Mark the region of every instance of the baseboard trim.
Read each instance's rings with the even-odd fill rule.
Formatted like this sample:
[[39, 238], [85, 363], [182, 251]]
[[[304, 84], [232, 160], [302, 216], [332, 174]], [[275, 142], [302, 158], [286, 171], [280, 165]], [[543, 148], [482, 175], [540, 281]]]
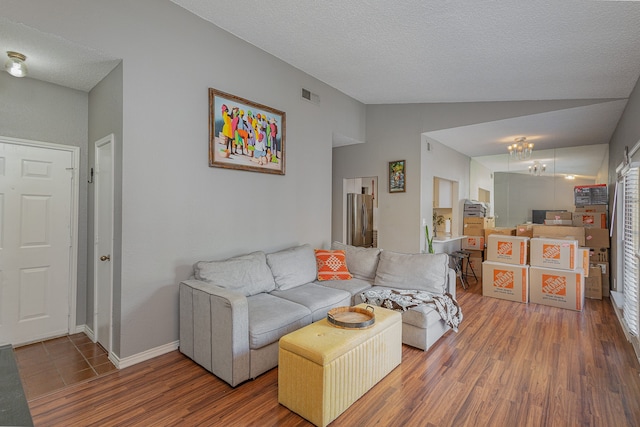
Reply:
[[[94, 331], [87, 325], [78, 326], [78, 327], [79, 332], [84, 332], [87, 337], [91, 339], [91, 341], [95, 343], [96, 341], [96, 339]], [[83, 330], [79, 330], [81, 327], [82, 329]]]
[[640, 363], [640, 341], [638, 337], [632, 335], [629, 331], [624, 321], [623, 316], [623, 299], [621, 302], [620, 296], [624, 296], [620, 293], [611, 291], [611, 300], [614, 310], [624, 334], [626, 339], [630, 342], [634, 350], [637, 359]]
[[114, 365], [119, 369], [122, 369], [145, 361], [176, 350], [179, 348], [179, 341], [175, 341], [131, 356], [120, 358], [112, 352], [109, 354], [109, 358]]

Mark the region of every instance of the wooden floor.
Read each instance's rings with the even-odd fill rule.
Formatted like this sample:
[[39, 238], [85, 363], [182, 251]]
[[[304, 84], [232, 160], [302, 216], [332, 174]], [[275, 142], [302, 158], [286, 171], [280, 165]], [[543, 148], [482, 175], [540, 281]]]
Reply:
[[[458, 300], [462, 307], [464, 320], [458, 333], [449, 332], [426, 353], [404, 345], [402, 364], [335, 420], [333, 426], [640, 426], [640, 367], [631, 346], [625, 339], [609, 299], [587, 301], [583, 313], [532, 304], [526, 305], [481, 296], [481, 286], [472, 284], [469, 290], [458, 290]], [[176, 351], [30, 401], [31, 412], [36, 426], [171, 426], [308, 426], [308, 422], [277, 403], [277, 368], [233, 389]]]

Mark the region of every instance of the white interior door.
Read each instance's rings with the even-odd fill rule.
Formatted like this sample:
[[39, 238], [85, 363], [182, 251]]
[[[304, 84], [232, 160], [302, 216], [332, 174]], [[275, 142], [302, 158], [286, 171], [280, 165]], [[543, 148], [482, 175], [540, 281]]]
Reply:
[[74, 171], [77, 167], [77, 151], [53, 148], [53, 144], [33, 145], [29, 142], [0, 137], [0, 342], [20, 344], [68, 333], [75, 322], [75, 248], [74, 239], [77, 217], [74, 213], [76, 192], [74, 184]]
[[112, 278], [113, 274], [111, 257], [113, 252], [113, 145], [113, 134], [96, 142], [95, 147], [95, 207], [94, 226], [95, 234], [95, 281], [95, 326], [96, 340], [109, 352], [111, 351], [112, 333]]

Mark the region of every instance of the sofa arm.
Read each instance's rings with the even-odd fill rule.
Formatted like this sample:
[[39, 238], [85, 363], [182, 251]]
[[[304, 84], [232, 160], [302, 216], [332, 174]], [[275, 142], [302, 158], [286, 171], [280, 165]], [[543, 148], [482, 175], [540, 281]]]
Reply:
[[197, 280], [186, 280], [179, 284], [180, 310], [180, 351], [233, 387], [250, 378], [249, 323], [247, 298], [242, 294], [224, 289], [209, 283]]
[[454, 269], [448, 268], [447, 281], [447, 292], [451, 294], [452, 298], [455, 299], [456, 297], [456, 274]]

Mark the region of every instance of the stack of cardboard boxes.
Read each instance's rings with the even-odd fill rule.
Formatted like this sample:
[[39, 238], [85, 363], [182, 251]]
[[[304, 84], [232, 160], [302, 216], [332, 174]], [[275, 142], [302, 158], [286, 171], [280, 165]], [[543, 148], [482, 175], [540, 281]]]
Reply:
[[[528, 253], [530, 258], [527, 264], [520, 262], [514, 263], [517, 267], [505, 268], [505, 250], [509, 249], [509, 245], [522, 245], [522, 241], [495, 236], [487, 237], [486, 261], [483, 265], [483, 295], [515, 301], [536, 303], [575, 310], [582, 310], [584, 298], [602, 299], [603, 296], [609, 296], [609, 252], [610, 242], [608, 224], [607, 185], [575, 186], [575, 212], [547, 211], [544, 225], [532, 224], [520, 224], [515, 229], [515, 236], [529, 243]], [[525, 289], [528, 289], [527, 298], [525, 298]]]
[[463, 233], [466, 237], [462, 241], [462, 249], [469, 251], [471, 255], [466, 260], [471, 266], [463, 265], [463, 271], [468, 271], [467, 268], [472, 268], [477, 277], [481, 277], [482, 271], [482, 263], [484, 258], [485, 240], [485, 230], [493, 228], [495, 224], [495, 219], [487, 217], [464, 217], [463, 224], [464, 229]]
[[483, 277], [483, 295], [513, 301], [526, 303], [529, 299], [529, 273], [528, 256], [529, 238], [498, 234], [489, 234], [487, 240], [487, 261], [482, 263]]
[[576, 206], [573, 216], [573, 221], [575, 225], [581, 225], [585, 231], [585, 246], [589, 248], [589, 277], [586, 284], [587, 292], [587, 297], [592, 298], [600, 299], [604, 296], [609, 296], [610, 281], [609, 276], [609, 255], [610, 241], [608, 223], [608, 205], [586, 205], [584, 206]]
[[530, 284], [530, 302], [579, 311], [583, 309], [585, 293], [584, 283], [585, 279], [585, 267], [587, 267], [587, 250], [579, 250], [578, 240], [571, 240], [544, 238], [532, 238], [530, 245], [531, 253]]
[[509, 236], [493, 234], [487, 238], [487, 260], [483, 264], [483, 295], [524, 303], [530, 302], [575, 310], [582, 311], [585, 294], [585, 270], [588, 266], [588, 249], [579, 249], [577, 240], [572, 240], [519, 236]]
[[469, 262], [478, 276], [481, 277], [482, 271], [481, 265], [483, 261], [487, 260], [487, 253], [486, 249], [488, 236], [493, 234], [509, 236], [516, 236], [516, 227], [495, 227], [495, 218], [464, 218], [464, 233], [465, 237], [462, 242], [462, 249], [466, 250], [470, 252]]

